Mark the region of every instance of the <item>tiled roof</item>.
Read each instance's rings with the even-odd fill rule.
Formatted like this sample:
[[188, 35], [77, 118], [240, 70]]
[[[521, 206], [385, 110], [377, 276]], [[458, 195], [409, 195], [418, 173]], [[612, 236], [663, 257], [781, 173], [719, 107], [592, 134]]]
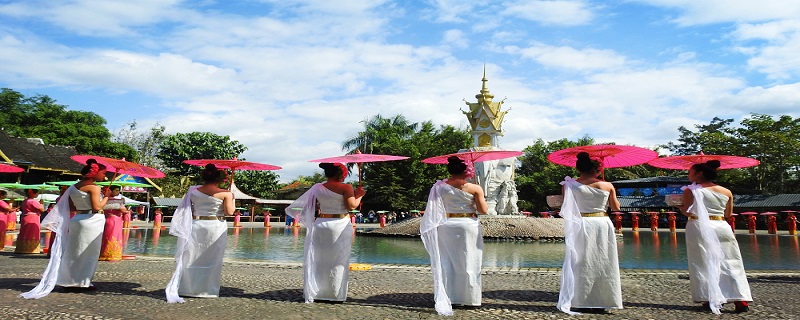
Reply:
[[155, 203], [155, 205], [162, 205], [172, 207], [176, 207], [180, 205], [182, 201], [182, 198], [169, 198], [157, 197], [153, 197], [153, 199]]
[[65, 170], [74, 173], [80, 172], [82, 166], [69, 158], [77, 153], [74, 147], [67, 147], [43, 144], [40, 140], [15, 137], [11, 137], [4, 131], [0, 129], [0, 151], [15, 164], [44, 169]]
[[[800, 209], [800, 194], [778, 194], [776, 195], [734, 195], [734, 207], [736, 212], [738, 212], [737, 208], [746, 208], [750, 210], [785, 210], [789, 209], [796, 210]], [[617, 196], [623, 211], [630, 210], [653, 208], [670, 208], [665, 202], [665, 196]]]

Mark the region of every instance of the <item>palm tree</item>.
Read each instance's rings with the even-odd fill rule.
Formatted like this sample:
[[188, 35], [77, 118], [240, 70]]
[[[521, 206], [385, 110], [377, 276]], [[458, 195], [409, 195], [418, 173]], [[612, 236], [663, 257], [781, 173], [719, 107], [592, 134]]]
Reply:
[[376, 152], [375, 148], [385, 141], [393, 138], [402, 139], [406, 139], [410, 137], [417, 131], [418, 123], [410, 123], [408, 119], [401, 115], [396, 115], [390, 118], [385, 118], [378, 114], [368, 119], [362, 120], [361, 123], [364, 123], [364, 130], [358, 133], [354, 136], [348, 139], [342, 144], [342, 148], [349, 154], [359, 150], [363, 153], [372, 153]]

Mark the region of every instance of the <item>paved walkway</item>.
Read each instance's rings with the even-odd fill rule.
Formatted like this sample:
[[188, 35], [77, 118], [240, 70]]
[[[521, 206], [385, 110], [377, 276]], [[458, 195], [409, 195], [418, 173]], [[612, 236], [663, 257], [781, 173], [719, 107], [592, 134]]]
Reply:
[[[431, 276], [428, 267], [395, 265], [374, 265], [370, 271], [351, 271], [347, 303], [339, 304], [321, 303], [303, 304], [301, 266], [296, 264], [260, 262], [226, 261], [223, 269], [221, 297], [214, 299], [187, 299], [187, 303], [173, 305], [165, 303], [163, 289], [175, 267], [171, 258], [138, 256], [135, 260], [116, 262], [100, 262], [95, 278], [98, 290], [84, 293], [64, 293], [58, 288], [48, 296], [39, 300], [25, 300], [16, 296], [35, 286], [48, 260], [43, 255], [17, 255], [6, 251], [0, 253], [0, 319], [301, 319], [419, 319], [442, 318], [433, 311]], [[624, 309], [601, 315], [568, 316], [556, 310], [559, 280], [558, 269], [507, 269], [485, 269], [483, 277], [483, 307], [478, 309], [456, 309], [455, 319], [721, 319], [707, 312], [701, 311], [690, 300], [688, 276], [684, 270], [622, 270]], [[752, 270], [748, 273], [755, 301], [750, 313], [739, 315], [732, 313], [732, 305], [727, 305], [723, 319], [797, 319], [800, 312], [796, 299], [800, 294], [800, 270], [760, 272]]]

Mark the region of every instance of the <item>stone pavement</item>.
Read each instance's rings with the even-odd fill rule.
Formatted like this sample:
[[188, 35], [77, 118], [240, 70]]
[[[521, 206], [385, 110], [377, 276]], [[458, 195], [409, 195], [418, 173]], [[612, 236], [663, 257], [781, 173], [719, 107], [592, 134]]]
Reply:
[[[310, 319], [421, 319], [440, 318], [433, 309], [431, 275], [427, 266], [393, 265], [374, 265], [370, 271], [351, 271], [348, 300], [341, 304], [321, 303], [303, 304], [301, 266], [297, 264], [256, 261], [225, 261], [220, 298], [210, 299], [189, 298], [185, 304], [166, 304], [163, 290], [174, 268], [174, 262], [171, 258], [138, 256], [135, 260], [116, 262], [100, 262], [95, 278], [98, 290], [84, 293], [64, 293], [58, 288], [48, 296], [38, 300], [27, 300], [17, 297], [22, 292], [30, 290], [38, 281], [47, 261], [44, 255], [17, 255], [0, 251], [0, 319]], [[764, 319], [797, 319], [800, 315], [800, 306], [795, 302], [800, 293], [800, 270], [748, 272], [755, 301], [751, 312], [739, 315], [732, 313], [733, 306], [728, 304], [722, 318], [700, 310], [690, 300], [688, 277], [685, 270], [622, 270], [624, 309], [598, 315], [569, 316], [556, 310], [559, 284], [559, 269], [501, 269], [484, 269], [483, 282], [483, 306], [478, 309], [456, 309], [454, 319]]]

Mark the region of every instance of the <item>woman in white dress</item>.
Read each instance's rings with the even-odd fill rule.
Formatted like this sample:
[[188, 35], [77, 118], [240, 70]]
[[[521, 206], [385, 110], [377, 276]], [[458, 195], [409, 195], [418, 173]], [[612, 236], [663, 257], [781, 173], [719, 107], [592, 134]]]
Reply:
[[621, 285], [616, 240], [613, 223], [606, 213], [608, 207], [615, 211], [619, 210], [620, 205], [613, 185], [597, 178], [601, 171], [601, 165], [598, 161], [591, 159], [588, 153], [582, 152], [577, 155], [576, 167], [581, 175], [576, 179], [568, 177], [562, 182], [564, 198], [560, 214], [564, 218], [565, 232], [565, 258], [562, 270], [558, 309], [569, 314], [605, 312], [606, 309], [622, 309]]
[[[66, 191], [54, 208], [45, 218], [42, 222], [42, 226], [57, 233], [54, 240], [48, 265], [39, 284], [31, 291], [21, 294], [24, 298], [37, 299], [45, 296], [50, 293], [56, 284], [64, 287], [65, 291], [88, 290], [96, 289], [91, 282], [97, 267], [102, 241], [102, 236], [105, 220], [102, 210], [108, 199], [111, 191], [107, 188], [100, 189], [94, 182], [106, 180], [106, 169], [104, 165], [98, 163], [93, 159], [89, 159], [81, 172], [82, 176], [81, 180]], [[73, 209], [76, 214], [70, 219], [70, 213]]]
[[212, 298], [219, 295], [223, 258], [227, 240], [227, 224], [224, 219], [224, 215], [232, 215], [235, 209], [233, 194], [228, 190], [219, 188], [219, 184], [227, 178], [225, 171], [219, 170], [212, 164], [208, 164], [200, 173], [204, 185], [191, 187], [180, 205], [174, 213], [170, 228], [170, 234], [178, 237], [178, 241], [175, 256], [176, 268], [166, 289], [166, 295], [168, 303], [182, 303], [186, 301], [180, 297], [189, 297]]
[[[357, 207], [366, 191], [360, 187], [354, 190], [351, 185], [343, 183], [348, 171], [342, 163], [322, 163], [318, 166], [323, 168], [327, 181], [313, 186], [299, 198], [286, 208], [286, 214], [292, 216], [305, 225], [307, 229], [304, 246], [304, 297], [306, 304], [319, 300], [341, 302], [346, 301], [349, 275], [349, 262], [353, 237], [353, 230], [348, 211]], [[317, 205], [319, 205], [319, 214], [315, 216]]]
[[752, 301], [750, 289], [746, 276], [738, 243], [726, 219], [733, 213], [733, 196], [730, 190], [713, 183], [717, 176], [717, 170], [721, 163], [715, 159], [704, 163], [693, 165], [689, 170], [688, 178], [693, 184], [684, 188], [683, 204], [680, 208], [682, 213], [689, 217], [685, 232], [691, 291], [693, 301], [702, 303], [704, 307], [719, 315], [723, 303], [734, 301], [736, 313], [749, 311], [748, 301]]
[[482, 293], [481, 271], [483, 242], [482, 231], [477, 214], [486, 214], [488, 207], [481, 187], [466, 180], [474, 176], [474, 168], [456, 156], [448, 157], [447, 171], [451, 176], [447, 179], [438, 181], [431, 189], [423, 218], [420, 225], [421, 237], [430, 257], [434, 283], [434, 299], [436, 312], [442, 315], [453, 315], [452, 305], [477, 307], [481, 305]]

